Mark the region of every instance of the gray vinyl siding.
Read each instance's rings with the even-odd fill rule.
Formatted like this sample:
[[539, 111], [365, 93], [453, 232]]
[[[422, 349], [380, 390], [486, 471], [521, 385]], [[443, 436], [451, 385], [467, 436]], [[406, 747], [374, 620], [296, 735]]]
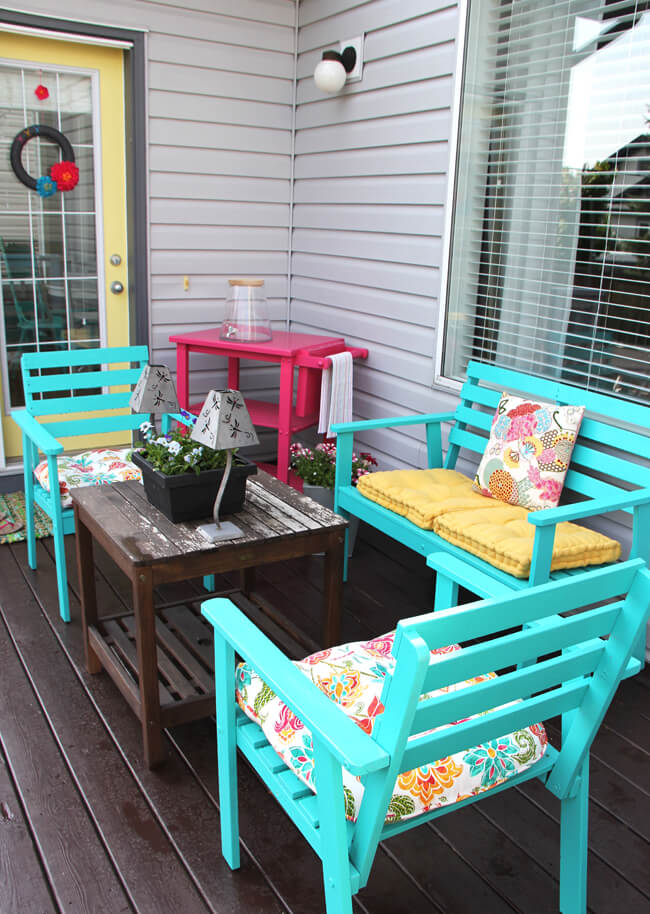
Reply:
[[[85, 0], [82, 10], [64, 10], [53, 0], [30, 0], [12, 7], [30, 13], [60, 18], [67, 14], [91, 22], [147, 31], [147, 107], [150, 300], [149, 305], [151, 358], [175, 368], [175, 350], [168, 337], [175, 333], [213, 326], [222, 320], [230, 275], [256, 275], [266, 278], [265, 289], [275, 327], [286, 327], [288, 315], [288, 246], [295, 53], [295, 6], [292, 0], [157, 0]], [[198, 400], [210, 387], [224, 386], [226, 361], [192, 356], [191, 395]], [[273, 387], [275, 373], [253, 368], [252, 379], [243, 384], [244, 389]], [[189, 292], [183, 292], [183, 276], [189, 276]]]
[[[449, 163], [449, 146], [458, 20], [457, 5], [433, 0], [379, 0], [363, 4], [350, 0], [303, 0], [299, 6], [293, 224], [291, 251], [291, 329], [344, 335], [349, 343], [369, 348], [369, 360], [355, 364], [354, 413], [357, 419], [449, 408], [455, 398], [432, 390]], [[348, 84], [338, 96], [324, 96], [314, 85], [312, 74], [323, 50], [364, 33], [365, 37], [363, 80]], [[383, 467], [424, 464], [423, 432], [419, 429], [407, 432], [374, 431], [362, 442], [378, 457]]]
[[[214, 326], [222, 320], [229, 276], [256, 275], [265, 278], [265, 290], [274, 327], [287, 326], [287, 285], [295, 26], [295, 7], [286, 0], [262, 0], [253, 4], [219, 0], [202, 4], [211, 19], [208, 28], [184, 34], [186, 11], [182, 11], [182, 32], [157, 30], [149, 35], [149, 94], [150, 218], [152, 350], [158, 359], [173, 366], [175, 357], [169, 335]], [[225, 385], [225, 360], [196, 355], [191, 357], [191, 398], [200, 400], [209, 388]], [[246, 393], [260, 395], [276, 384], [274, 371], [261, 367], [242, 374], [242, 386]], [[189, 276], [189, 293], [183, 293], [183, 276]]]

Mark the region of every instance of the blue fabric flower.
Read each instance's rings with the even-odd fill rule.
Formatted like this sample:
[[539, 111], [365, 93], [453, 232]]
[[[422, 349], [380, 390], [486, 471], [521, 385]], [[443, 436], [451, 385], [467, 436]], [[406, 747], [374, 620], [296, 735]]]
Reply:
[[491, 787], [515, 773], [515, 765], [510, 757], [517, 754], [517, 748], [513, 743], [510, 735], [498, 739], [489, 741], [476, 747], [471, 751], [463, 756], [463, 762], [470, 767], [470, 774], [474, 777], [481, 775], [481, 788], [487, 788]]
[[492, 430], [495, 437], [499, 439], [505, 439], [506, 435], [511, 423], [511, 420], [506, 414], [499, 417]]
[[57, 191], [57, 183], [51, 177], [46, 175], [38, 178], [36, 182], [36, 191], [43, 199], [54, 195]]
[[180, 410], [181, 415], [187, 420], [188, 424], [195, 425], [197, 418], [197, 416], [182, 408]]

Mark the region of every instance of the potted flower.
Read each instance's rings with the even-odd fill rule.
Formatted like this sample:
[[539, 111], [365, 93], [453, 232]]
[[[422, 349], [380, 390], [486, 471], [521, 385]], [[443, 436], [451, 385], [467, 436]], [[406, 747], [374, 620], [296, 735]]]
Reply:
[[[312, 449], [298, 443], [292, 444], [290, 448], [290, 469], [303, 480], [303, 493], [324, 506], [333, 510], [336, 457], [336, 444], [324, 442]], [[360, 477], [372, 471], [377, 462], [371, 454], [363, 452], [358, 455], [353, 452], [352, 469], [352, 484], [356, 485]], [[358, 528], [359, 518], [349, 517], [348, 555], [352, 554]]]
[[[139, 426], [146, 443], [143, 448], [133, 451], [131, 459], [142, 472], [143, 482], [148, 500], [174, 523], [210, 517], [226, 462], [226, 452], [201, 445], [189, 436], [196, 417], [182, 409], [182, 413], [190, 428], [178, 427], [164, 435], [159, 435], [150, 421]], [[243, 508], [247, 476], [257, 471], [257, 465], [236, 454], [221, 505], [222, 514], [233, 514]]]

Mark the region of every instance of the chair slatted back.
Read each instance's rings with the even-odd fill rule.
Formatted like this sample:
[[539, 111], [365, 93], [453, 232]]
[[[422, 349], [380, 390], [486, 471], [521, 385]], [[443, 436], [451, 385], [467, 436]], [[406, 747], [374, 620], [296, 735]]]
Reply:
[[23, 354], [21, 364], [26, 408], [34, 417], [54, 417], [43, 423], [55, 438], [80, 436], [109, 431], [114, 432], [137, 429], [149, 414], [133, 414], [128, 406], [132, 388], [136, 384], [149, 357], [147, 346], [129, 346], [32, 353]]
[[[393, 651], [396, 661], [393, 673], [387, 675], [381, 699], [385, 709], [371, 735], [391, 756], [391, 770], [369, 775], [352, 848], [352, 858], [362, 873], [368, 872], [383, 826], [383, 821], [397, 775], [558, 715], [570, 715], [563, 719], [563, 743], [550, 771], [547, 785], [560, 799], [568, 795], [650, 613], [650, 573], [641, 559], [635, 559], [515, 593], [405, 620], [398, 624]], [[501, 673], [469, 687], [426, 698], [427, 693], [496, 671]], [[461, 642], [473, 642], [458, 652], [430, 655], [430, 650]], [[581, 610], [565, 617], [558, 613]]]
[[[632, 487], [650, 487], [650, 468], [642, 462], [650, 460], [650, 407], [553, 381], [483, 363], [469, 362], [466, 380], [461, 391], [461, 401], [456, 412], [457, 423], [451, 429], [445, 467], [451, 469], [455, 467], [461, 447], [477, 454], [477, 466], [485, 448], [495, 410], [503, 391], [561, 405], [584, 405], [586, 409], [563, 488], [580, 496], [591, 498], [618, 494]], [[636, 456], [639, 462], [634, 466], [634, 478], [630, 479], [630, 464]]]

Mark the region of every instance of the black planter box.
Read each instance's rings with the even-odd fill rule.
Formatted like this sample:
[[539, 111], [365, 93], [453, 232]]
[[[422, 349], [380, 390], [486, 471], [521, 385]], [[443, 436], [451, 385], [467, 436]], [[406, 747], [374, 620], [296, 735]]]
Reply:
[[[223, 474], [223, 469], [218, 469], [203, 471], [199, 474], [191, 472], [170, 476], [166, 475], [155, 469], [151, 465], [138, 451], [133, 451], [131, 460], [141, 470], [145, 492], [150, 503], [174, 523], [212, 517], [213, 506]], [[230, 475], [219, 511], [220, 517], [242, 510], [245, 498], [246, 480], [248, 476], [257, 472], [257, 465], [235, 454]]]

